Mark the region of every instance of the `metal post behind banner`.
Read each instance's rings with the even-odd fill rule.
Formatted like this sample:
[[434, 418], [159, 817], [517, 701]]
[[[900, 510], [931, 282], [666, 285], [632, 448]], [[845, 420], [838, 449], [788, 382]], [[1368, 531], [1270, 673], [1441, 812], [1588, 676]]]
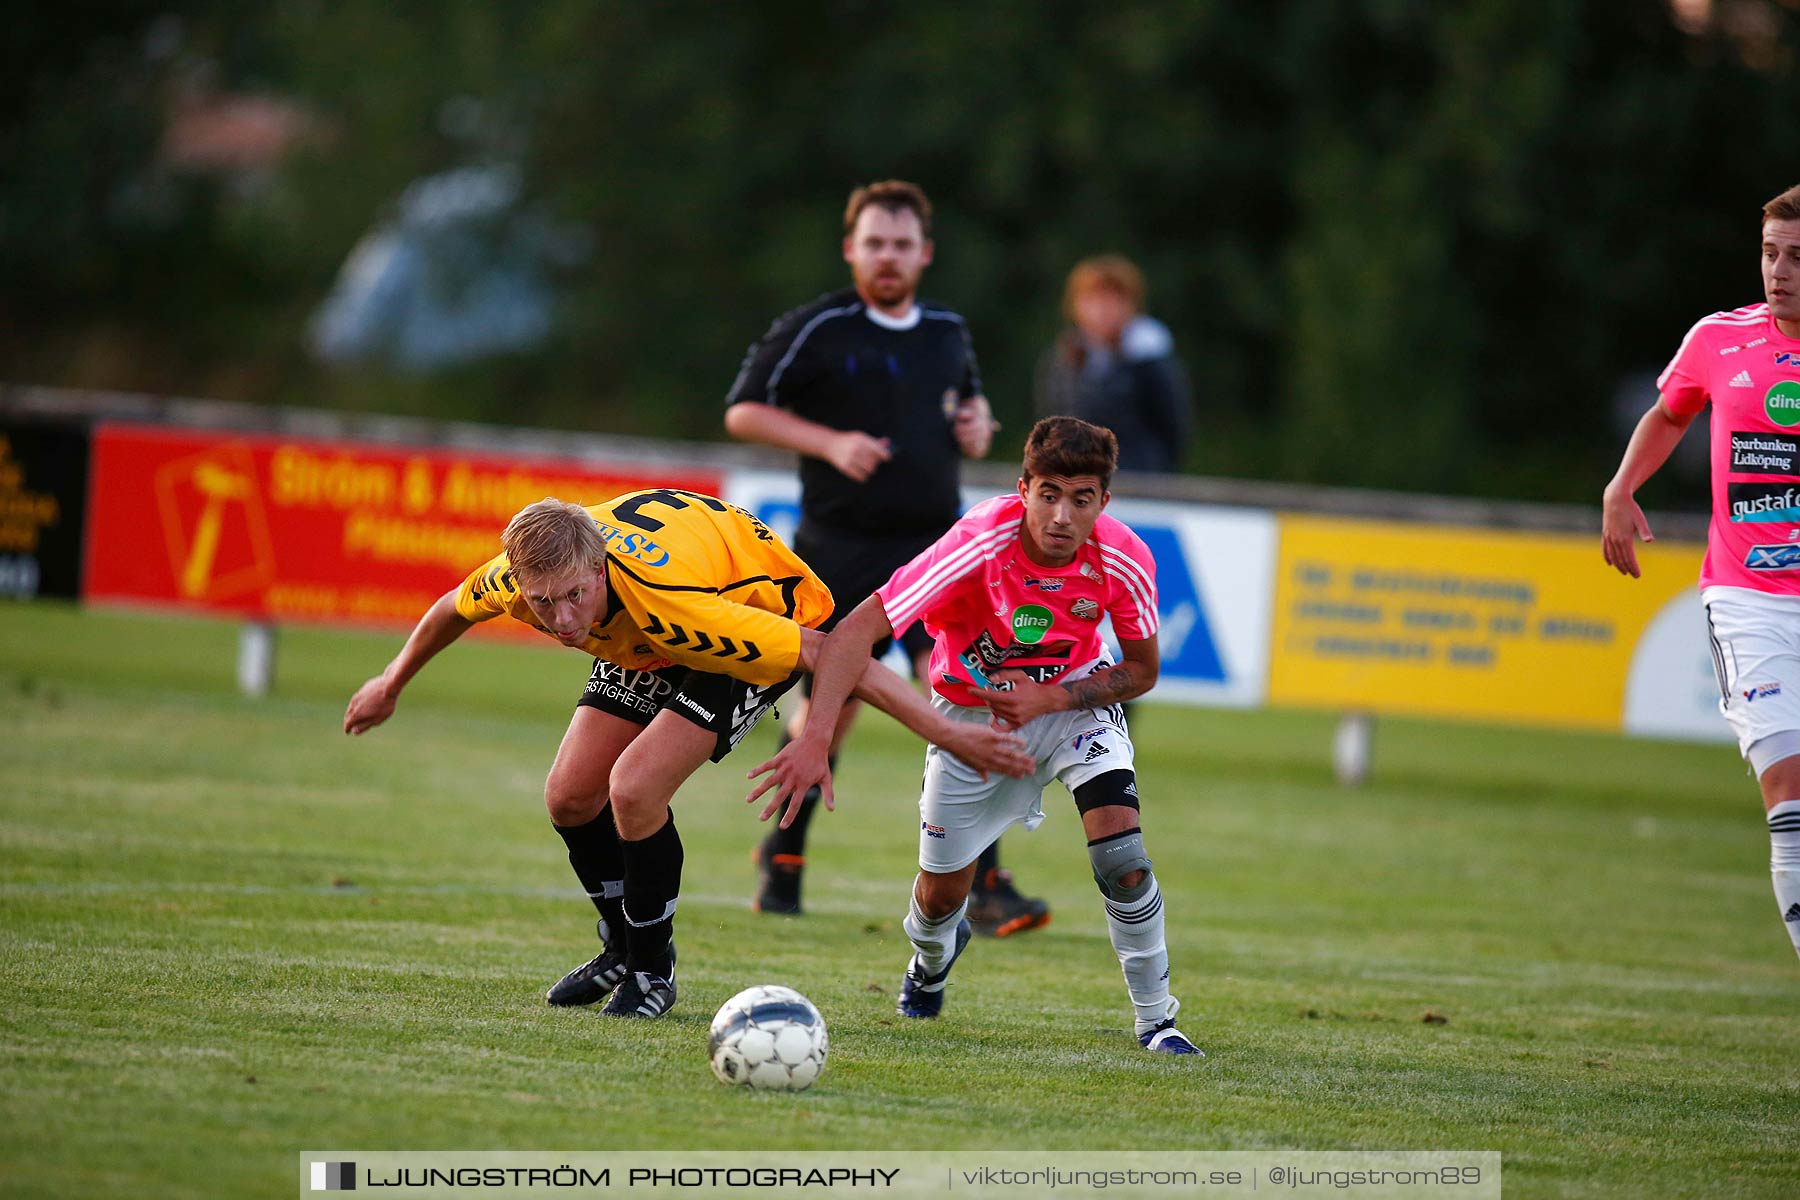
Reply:
[[1350, 712], [1342, 715], [1336, 728], [1333, 740], [1333, 767], [1338, 782], [1345, 786], [1359, 786], [1366, 781], [1372, 768], [1375, 716], [1367, 712]]
[[237, 683], [242, 694], [255, 699], [265, 696], [271, 691], [274, 681], [276, 632], [273, 623], [251, 621], [245, 623], [240, 632], [237, 666]]

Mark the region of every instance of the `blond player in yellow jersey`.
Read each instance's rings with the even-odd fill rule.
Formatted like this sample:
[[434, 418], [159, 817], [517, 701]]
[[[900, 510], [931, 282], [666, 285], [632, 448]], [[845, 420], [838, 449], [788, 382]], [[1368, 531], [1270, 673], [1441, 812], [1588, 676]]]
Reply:
[[[518, 512], [501, 536], [503, 551], [430, 607], [387, 669], [357, 690], [345, 712], [344, 731], [360, 735], [391, 717], [402, 689], [427, 662], [477, 622], [506, 615], [596, 659], [546, 782], [544, 800], [577, 876], [599, 911], [602, 953], [565, 975], [546, 994], [554, 1006], [607, 1002], [601, 1012], [622, 1017], [660, 1017], [676, 1000], [672, 931], [684, 854], [669, 805], [677, 790], [700, 765], [726, 756], [813, 663], [826, 637], [814, 628], [834, 611], [831, 594], [806, 565], [751, 513], [712, 497], [671, 488], [633, 492], [587, 508], [548, 498]], [[953, 722], [936, 713], [903, 678], [872, 662], [855, 693], [974, 766], [1013, 775], [1028, 774], [1035, 765], [1018, 740], [996, 730]]]

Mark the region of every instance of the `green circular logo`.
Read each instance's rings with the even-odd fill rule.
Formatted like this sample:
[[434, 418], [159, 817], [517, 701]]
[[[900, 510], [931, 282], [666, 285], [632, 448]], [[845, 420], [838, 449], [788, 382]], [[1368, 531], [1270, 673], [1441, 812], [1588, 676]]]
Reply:
[[1778, 425], [1789, 427], [1800, 423], [1800, 382], [1790, 380], [1777, 383], [1770, 388], [1765, 397], [1765, 412], [1769, 420]]
[[[1023, 605], [1014, 610], [1012, 621], [1012, 628], [1015, 641], [1029, 645], [1039, 643], [1049, 630], [1053, 622], [1053, 614], [1048, 608], [1038, 605]], [[1795, 419], [1800, 420], [1800, 414]]]

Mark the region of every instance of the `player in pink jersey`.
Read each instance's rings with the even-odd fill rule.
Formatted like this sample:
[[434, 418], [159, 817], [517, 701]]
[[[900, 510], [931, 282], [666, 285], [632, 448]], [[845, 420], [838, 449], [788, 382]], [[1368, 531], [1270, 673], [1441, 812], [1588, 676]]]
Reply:
[[1694, 326], [1659, 381], [1660, 398], [1641, 420], [1604, 495], [1603, 554], [1622, 573], [1640, 576], [1634, 539], [1653, 540], [1633, 493], [1663, 464], [1695, 416], [1712, 403], [1712, 515], [1700, 580], [1722, 710], [1759, 779], [1771, 840], [1771, 870], [1778, 907], [1796, 952], [1800, 954], [1800, 185], [1764, 205], [1762, 230], [1762, 275], [1765, 303], [1711, 315]]
[[[965, 913], [977, 854], [1012, 823], [1033, 829], [1044, 820], [1042, 789], [1059, 779], [1074, 797], [1135, 1015], [1139, 1043], [1153, 1052], [1201, 1053], [1176, 1027], [1177, 1001], [1170, 993], [1162, 898], [1141, 834], [1133, 748], [1120, 704], [1148, 692], [1159, 673], [1156, 568], [1146, 545], [1125, 524], [1103, 514], [1118, 447], [1112, 432], [1073, 418], [1052, 417], [1039, 422], [1029, 434], [1018, 491], [977, 505], [838, 624], [819, 653], [811, 718], [804, 735], [751, 774], [769, 774], [748, 799], [772, 793], [762, 814], [766, 818], [818, 786], [830, 808], [829, 731], [874, 643], [920, 618], [935, 642], [929, 667], [935, 708], [955, 721], [1017, 731], [1037, 761], [1037, 772], [1023, 779], [989, 777], [949, 753], [929, 747], [920, 805], [920, 868], [904, 927], [915, 949], [901, 984], [898, 1012], [928, 1019], [941, 1011], [947, 975], [971, 936]], [[1100, 620], [1110, 614], [1123, 659], [1114, 664], [1099, 634]]]

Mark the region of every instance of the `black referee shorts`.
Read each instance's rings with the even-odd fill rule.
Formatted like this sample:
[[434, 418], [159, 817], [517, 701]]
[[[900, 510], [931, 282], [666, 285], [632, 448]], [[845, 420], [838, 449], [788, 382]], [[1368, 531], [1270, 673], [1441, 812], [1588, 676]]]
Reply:
[[654, 670], [627, 669], [598, 658], [577, 707], [586, 706], [642, 726], [666, 709], [715, 734], [715, 748], [709, 760], [716, 763], [730, 753], [801, 677], [800, 671], [770, 686], [750, 684], [731, 676], [676, 665]]
[[[818, 627], [828, 633], [836, 623], [886, 583], [894, 572], [932, 544], [944, 532], [887, 536], [852, 534], [803, 520], [792, 539], [792, 548], [831, 590], [836, 608], [832, 616]], [[932, 649], [932, 640], [920, 622], [914, 622], [898, 636], [910, 660]], [[873, 647], [874, 658], [885, 654], [894, 640], [889, 637]], [[810, 695], [811, 682], [809, 675], [803, 688]]]

